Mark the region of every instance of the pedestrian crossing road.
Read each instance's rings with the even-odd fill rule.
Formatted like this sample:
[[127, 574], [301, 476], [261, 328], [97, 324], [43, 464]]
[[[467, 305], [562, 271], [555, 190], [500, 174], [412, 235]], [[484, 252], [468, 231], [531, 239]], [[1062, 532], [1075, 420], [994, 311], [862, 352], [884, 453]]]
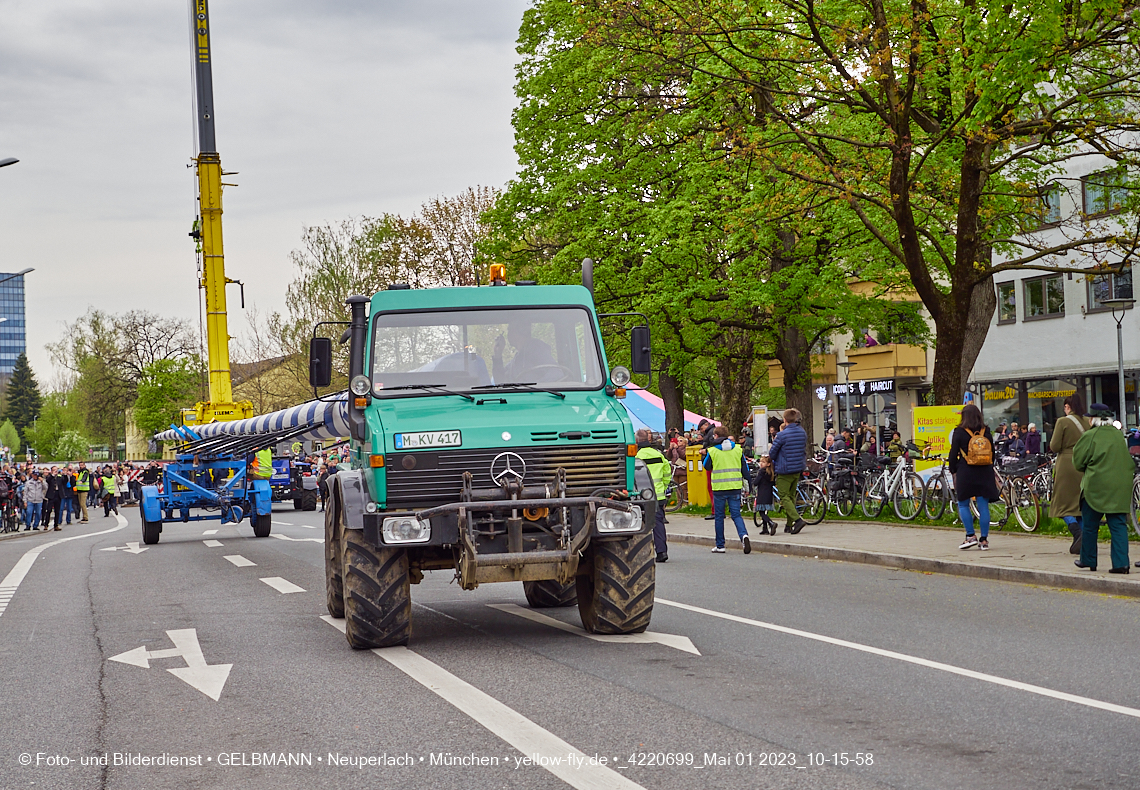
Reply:
[[574, 608], [530, 610], [519, 584], [492, 584], [464, 593], [445, 572], [430, 573], [413, 591], [413, 637], [407, 648], [354, 652], [324, 607], [322, 514], [281, 509], [269, 539], [255, 539], [247, 526], [166, 525], [160, 544], [139, 548], [138, 510], [123, 509], [123, 517], [0, 542], [0, 775], [3, 788], [367, 787], [498, 788], [1055, 788], [1140, 786], [1134, 743], [1140, 738], [1140, 664], [1129, 657], [1139, 643], [1140, 601], [777, 555], [710, 554], [704, 547], [673, 545], [669, 563], [657, 566], [657, 603], [648, 632], [628, 637], [600, 637], [583, 631]]

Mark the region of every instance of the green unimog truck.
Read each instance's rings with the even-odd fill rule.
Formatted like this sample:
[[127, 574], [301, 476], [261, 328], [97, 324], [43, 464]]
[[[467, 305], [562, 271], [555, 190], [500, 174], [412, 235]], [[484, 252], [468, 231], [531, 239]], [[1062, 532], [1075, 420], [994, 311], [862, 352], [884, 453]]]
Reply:
[[[654, 603], [655, 565], [651, 531], [657, 504], [650, 477], [638, 458], [631, 421], [620, 401], [631, 372], [620, 365], [609, 371], [590, 288], [582, 286], [507, 285], [503, 266], [494, 265], [489, 286], [412, 289], [397, 285], [375, 295], [348, 298], [351, 316], [340, 342], [349, 344], [347, 418], [352, 433], [350, 463], [332, 478], [326, 517], [326, 589], [329, 614], [344, 618], [348, 643], [360, 649], [407, 644], [411, 629], [410, 585], [421, 582], [426, 571], [451, 570], [463, 590], [494, 582], [522, 582], [528, 602], [535, 607], [578, 606], [583, 626], [592, 633], [621, 634], [645, 631]], [[310, 350], [310, 380], [315, 388], [330, 385], [334, 342], [315, 331]], [[631, 331], [631, 366], [636, 373], [650, 372], [648, 325]]]

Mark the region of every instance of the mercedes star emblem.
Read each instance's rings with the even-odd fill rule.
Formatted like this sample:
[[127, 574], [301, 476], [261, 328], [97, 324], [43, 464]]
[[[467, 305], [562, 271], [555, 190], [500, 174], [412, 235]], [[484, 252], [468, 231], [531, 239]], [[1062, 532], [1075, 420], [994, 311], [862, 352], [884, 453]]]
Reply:
[[493, 460], [490, 466], [491, 479], [497, 485], [502, 485], [503, 481], [508, 475], [513, 477], [518, 483], [524, 479], [526, 472], [526, 464], [521, 456], [513, 452], [504, 452], [497, 455]]

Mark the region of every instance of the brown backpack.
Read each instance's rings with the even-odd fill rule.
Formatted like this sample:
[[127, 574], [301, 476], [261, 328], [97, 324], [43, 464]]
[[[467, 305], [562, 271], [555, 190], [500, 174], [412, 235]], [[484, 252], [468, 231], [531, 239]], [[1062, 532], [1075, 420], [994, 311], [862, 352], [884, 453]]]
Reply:
[[967, 447], [965, 458], [967, 464], [972, 466], [985, 465], [992, 465], [993, 461], [991, 441], [987, 440], [984, 434], [984, 429], [975, 434], [967, 429], [964, 429], [970, 437]]

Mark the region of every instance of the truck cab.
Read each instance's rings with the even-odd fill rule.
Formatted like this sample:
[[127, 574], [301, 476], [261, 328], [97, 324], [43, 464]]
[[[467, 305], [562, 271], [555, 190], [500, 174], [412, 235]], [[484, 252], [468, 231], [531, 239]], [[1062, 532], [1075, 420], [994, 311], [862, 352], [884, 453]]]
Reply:
[[[369, 297], [350, 297], [348, 423], [352, 431], [348, 468], [333, 477], [326, 517], [326, 582], [329, 613], [346, 618], [346, 637], [355, 648], [373, 648], [407, 643], [410, 633], [410, 587], [428, 571], [452, 571], [463, 589], [494, 582], [520, 581], [532, 607], [578, 605], [584, 626], [596, 634], [643, 632], [651, 617], [655, 569], [651, 533], [656, 499], [650, 477], [637, 458], [633, 427], [620, 399], [631, 374], [622, 366], [609, 371], [591, 291], [581, 286], [508, 285], [492, 272], [500, 286], [411, 289], [395, 287]], [[327, 386], [331, 376], [332, 340], [314, 337], [309, 368], [314, 387]], [[634, 367], [649, 368], [647, 326], [634, 330]]]

